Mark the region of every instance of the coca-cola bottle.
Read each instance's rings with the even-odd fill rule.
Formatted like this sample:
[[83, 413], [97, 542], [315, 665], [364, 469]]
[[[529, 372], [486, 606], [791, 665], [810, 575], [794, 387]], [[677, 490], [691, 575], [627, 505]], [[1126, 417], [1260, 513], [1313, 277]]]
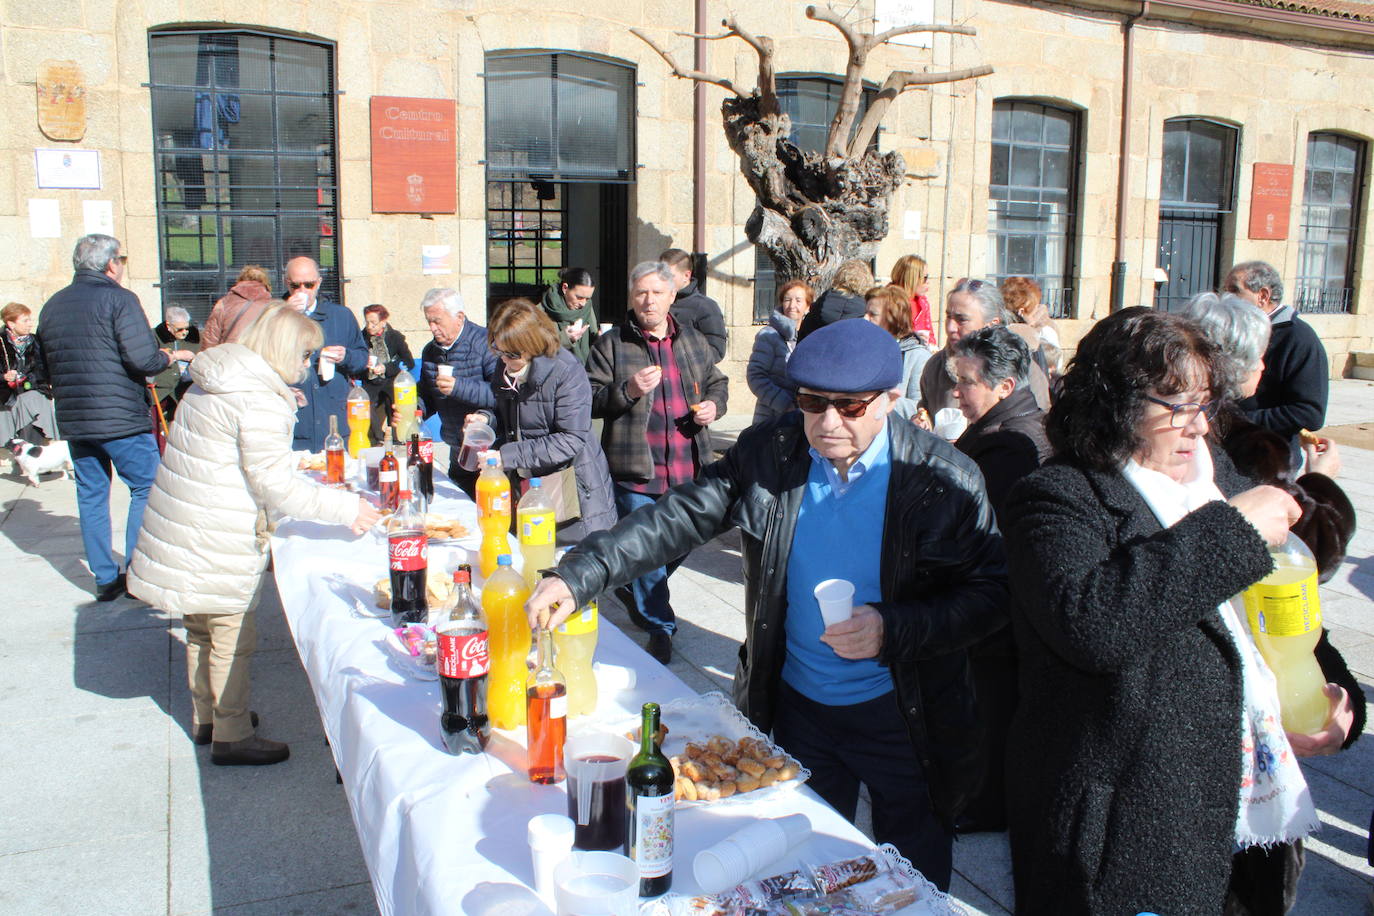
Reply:
[[390, 578], [392, 589], [391, 615], [393, 626], [402, 626], [414, 623], [424, 624], [429, 620], [426, 587], [428, 546], [423, 513], [419, 511], [408, 489], [400, 492], [398, 509], [387, 521]]
[[378, 488], [380, 508], [384, 512], [398, 510], [399, 494], [402, 487], [399, 461], [395, 456], [391, 429], [387, 425], [384, 436], [384, 453], [378, 465]]
[[432, 439], [422, 426], [424, 412], [417, 410], [416, 415], [417, 422], [416, 427], [419, 431], [418, 450], [420, 465], [419, 489], [424, 498], [427, 506], [432, 501], [434, 495], [433, 472], [433, 463], [434, 447]]
[[482, 753], [490, 737], [490, 725], [487, 713], [487, 689], [490, 664], [488, 626], [480, 605], [471, 592], [471, 566], [463, 563], [454, 573], [455, 589], [444, 619], [437, 627], [439, 670], [443, 700], [440, 726], [446, 748], [453, 754]]

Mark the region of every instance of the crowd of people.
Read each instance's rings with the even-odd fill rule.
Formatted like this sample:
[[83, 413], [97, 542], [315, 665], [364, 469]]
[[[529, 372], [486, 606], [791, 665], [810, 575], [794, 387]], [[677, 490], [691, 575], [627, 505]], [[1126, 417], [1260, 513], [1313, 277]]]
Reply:
[[[389, 383], [408, 370], [452, 455], [448, 475], [471, 495], [477, 474], [457, 462], [465, 432], [479, 422], [495, 429], [494, 451], [518, 488], [537, 475], [554, 494], [567, 553], [529, 600], [531, 625], [556, 623], [597, 595], [612, 592], [647, 636], [647, 652], [667, 664], [677, 623], [668, 580], [692, 550], [731, 528], [741, 532], [747, 629], [733, 681], [736, 705], [811, 770], [810, 786], [851, 820], [866, 786], [877, 841], [892, 843], [940, 888], [949, 888], [956, 832], [1010, 830], [1018, 913], [1284, 913], [1292, 904], [1316, 807], [1296, 758], [1337, 752], [1359, 738], [1366, 714], [1359, 686], [1326, 638], [1317, 647], [1330, 712], [1323, 729], [1304, 735], [1282, 730], [1274, 680], [1234, 600], [1271, 570], [1270, 550], [1293, 532], [1313, 549], [1322, 579], [1335, 573], [1355, 528], [1335, 443], [1321, 435], [1328, 389], [1325, 352], [1312, 329], [1284, 302], [1280, 275], [1261, 261], [1235, 265], [1219, 292], [1197, 295], [1180, 315], [1129, 307], [1095, 323], [1065, 366], [1060, 337], [1033, 280], [961, 278], [950, 287], [937, 337], [924, 260], [904, 256], [881, 285], [863, 261], [844, 262], [828, 290], [786, 281], [747, 363], [754, 423], [718, 458], [709, 430], [728, 410], [726, 323], [682, 250], [670, 249], [628, 272], [629, 312], [617, 326], [598, 323], [590, 272], [566, 268], [539, 298], [498, 303], [486, 328], [469, 319], [456, 289], [431, 289], [419, 304], [431, 337], [417, 359], [381, 304], [354, 314], [320, 295], [320, 266], [307, 257], [288, 262], [279, 299], [261, 268], [246, 268], [197, 334], [185, 310], [169, 307], [155, 333], [122, 280], [126, 259], [118, 240], [93, 234], [76, 244], [74, 282], [44, 305], [35, 336], [30, 310], [11, 304], [2, 315], [10, 419], [18, 436], [66, 435], [74, 458], [82, 533], [99, 601], [129, 593], [185, 618], [194, 736], [223, 765], [286, 760], [287, 745], [258, 736], [247, 683], [271, 517], [277, 512], [365, 530], [378, 516], [367, 498], [312, 486], [295, 473], [295, 450], [317, 451], [355, 382], [369, 392], [374, 440], [393, 413]], [[122, 572], [110, 547], [109, 490], [112, 465], [132, 491]], [[812, 590], [832, 577], [855, 584], [853, 617], [826, 626]], [[150, 404], [169, 421], [164, 454], [150, 430]]]

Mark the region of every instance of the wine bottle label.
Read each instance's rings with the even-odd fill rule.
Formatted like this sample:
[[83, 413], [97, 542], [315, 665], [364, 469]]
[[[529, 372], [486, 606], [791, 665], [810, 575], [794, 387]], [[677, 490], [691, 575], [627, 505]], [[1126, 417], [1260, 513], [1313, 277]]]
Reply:
[[427, 536], [423, 534], [408, 534], [389, 537], [389, 569], [397, 571], [411, 571], [427, 569]]
[[1313, 632], [1323, 626], [1317, 584], [1316, 571], [1298, 581], [1276, 584], [1256, 583], [1243, 592], [1243, 599], [1252, 632], [1274, 637], [1302, 636]]
[[598, 609], [594, 598], [588, 605], [570, 616], [565, 622], [556, 628], [557, 634], [570, 636], [583, 635], [597, 632], [598, 626]]
[[553, 719], [566, 718], [567, 714], [568, 698], [566, 694], [552, 697], [549, 704], [549, 718]]
[[398, 471], [393, 470], [380, 472], [378, 476], [379, 483], [397, 483], [399, 478]]
[[537, 512], [526, 512], [520, 514], [520, 540], [522, 544], [533, 546], [553, 544], [555, 535], [555, 518], [553, 511]]
[[632, 856], [637, 863], [641, 879], [660, 877], [672, 871], [674, 824], [674, 797], [671, 791], [661, 796], [648, 796], [636, 794], [634, 799], [635, 841]]
[[487, 629], [476, 633], [438, 632], [438, 669], [440, 676], [465, 679], [477, 677], [488, 673], [490, 667], [489, 636]]

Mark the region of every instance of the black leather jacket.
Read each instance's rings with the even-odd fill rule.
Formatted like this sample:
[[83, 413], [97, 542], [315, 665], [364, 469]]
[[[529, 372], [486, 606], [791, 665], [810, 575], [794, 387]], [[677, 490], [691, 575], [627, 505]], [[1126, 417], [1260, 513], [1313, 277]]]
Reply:
[[[967, 648], [1008, 623], [1004, 547], [976, 465], [950, 445], [898, 418], [889, 420], [892, 456], [881, 561], [883, 600], [875, 605], [885, 623], [880, 663], [889, 668], [914, 751], [927, 776], [933, 810], [950, 824], [980, 781], [982, 771]], [[746, 643], [741, 649], [734, 689], [736, 705], [765, 733], [772, 726], [785, 654], [786, 572], [795, 525], [811, 463], [799, 414], [793, 413], [746, 431], [722, 459], [706, 467], [695, 481], [676, 487], [654, 504], [625, 518], [610, 531], [596, 532], [565, 556], [557, 571], [581, 605], [604, 590], [624, 583], [736, 526], [741, 529], [746, 596]]]

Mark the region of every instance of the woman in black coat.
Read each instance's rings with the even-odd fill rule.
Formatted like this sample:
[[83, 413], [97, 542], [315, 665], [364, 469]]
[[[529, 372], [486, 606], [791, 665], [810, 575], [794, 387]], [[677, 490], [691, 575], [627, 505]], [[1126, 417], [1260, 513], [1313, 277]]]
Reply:
[[21, 303], [10, 302], [0, 312], [4, 327], [0, 329], [0, 367], [4, 384], [0, 386], [0, 446], [5, 446], [16, 436], [39, 446], [57, 435], [51, 385], [41, 343], [34, 331], [34, 318], [31, 310]]
[[383, 427], [392, 414], [393, 388], [394, 379], [404, 367], [413, 372], [414, 360], [405, 336], [388, 324], [389, 311], [381, 304], [371, 304], [364, 308], [365, 330], [364, 336], [369, 348], [368, 366], [361, 379], [362, 386], [368, 395], [371, 406], [370, 439], [374, 446], [383, 440]]
[[1228, 601], [1272, 569], [1266, 545], [1282, 543], [1299, 507], [1273, 486], [1252, 487], [1204, 443], [1212, 402], [1223, 393], [1214, 369], [1215, 348], [1193, 324], [1175, 315], [1132, 307], [1101, 320], [1082, 341], [1046, 427], [1056, 458], [1015, 487], [1005, 514], [1015, 633], [1021, 658], [1021, 696], [1008, 749], [1008, 804], [1018, 914], [1218, 914], [1223, 908], [1236, 843], [1255, 842], [1249, 830], [1263, 802], [1248, 785], [1242, 809], [1242, 779], [1279, 786], [1284, 808], [1275, 830], [1281, 836], [1311, 832], [1317, 821], [1287, 739], [1275, 728], [1277, 700], [1261, 696], [1267, 673]]
[[[617, 519], [608, 467], [598, 438], [591, 433], [591, 386], [581, 360], [560, 345], [557, 328], [541, 308], [528, 299], [510, 299], [498, 305], [487, 331], [490, 346], [503, 365], [490, 383], [497, 402], [494, 411], [469, 414], [468, 419], [495, 420], [501, 464], [517, 488], [530, 477], [544, 477], [547, 491], [555, 474], [569, 467], [573, 468], [578, 498], [577, 519], [559, 523], [558, 543], [576, 543], [589, 532], [611, 528]], [[518, 501], [522, 489], [516, 488], [513, 494]]]

